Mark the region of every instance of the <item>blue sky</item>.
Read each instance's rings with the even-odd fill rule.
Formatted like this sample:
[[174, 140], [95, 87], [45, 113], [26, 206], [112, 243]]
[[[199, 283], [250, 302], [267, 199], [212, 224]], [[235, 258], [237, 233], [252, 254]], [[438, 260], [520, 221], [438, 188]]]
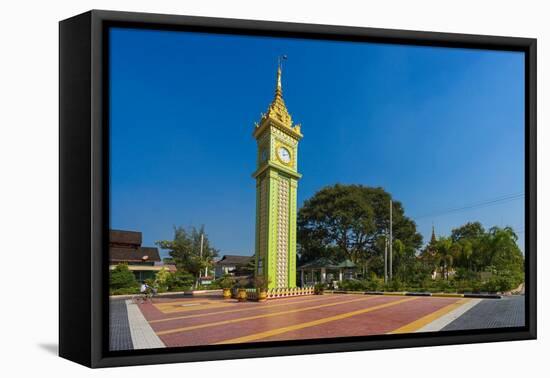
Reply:
[[[277, 55], [287, 54], [283, 76], [284, 99], [295, 122], [301, 123], [304, 136], [299, 147], [299, 170], [303, 175], [298, 188], [298, 206], [322, 187], [336, 183], [382, 186], [404, 204], [407, 215], [416, 220], [420, 232], [428, 239], [433, 223], [438, 235], [449, 234], [451, 229], [468, 221], [480, 220], [486, 227], [508, 225], [518, 229], [522, 251], [524, 240], [524, 100], [524, 53], [262, 37], [234, 36], [179, 32], [123, 29], [112, 29], [110, 46], [111, 114], [111, 228], [142, 231], [145, 247], [173, 236], [173, 226], [204, 225], [214, 245], [223, 254], [253, 255], [255, 207], [255, 183], [251, 175], [255, 169], [256, 145], [251, 134], [254, 126], [273, 98]], [[446, 211], [492, 200], [513, 194], [508, 200], [453, 212]]]

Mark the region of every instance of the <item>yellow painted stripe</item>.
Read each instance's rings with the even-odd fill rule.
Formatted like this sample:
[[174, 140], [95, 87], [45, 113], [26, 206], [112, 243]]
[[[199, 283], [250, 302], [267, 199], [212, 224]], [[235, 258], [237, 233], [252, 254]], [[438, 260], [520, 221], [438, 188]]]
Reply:
[[162, 308], [157, 307], [158, 310], [168, 315], [172, 314], [172, 315], [184, 312], [185, 313], [193, 312], [201, 310], [218, 309], [222, 308], [233, 307], [235, 304], [218, 302], [219, 303], [208, 303], [205, 302], [201, 303], [177, 304], [170, 306], [166, 306], [160, 307]]
[[[289, 304], [288, 300], [282, 299], [277, 299], [277, 301], [281, 301], [282, 303], [271, 304], [265, 307], [264, 304], [258, 304], [258, 306], [253, 308], [251, 307], [220, 311], [205, 313], [196, 314], [180, 316], [160, 319], [149, 321], [149, 323], [157, 323], [175, 320], [185, 319], [192, 318], [214, 315], [240, 312], [247, 311], [260, 310], [264, 310], [268, 308], [287, 306], [291, 305], [295, 303], [301, 304], [302, 303], [306, 303], [322, 301], [323, 299], [316, 295], [316, 298], [299, 301], [291, 302]], [[231, 303], [230, 306], [239, 306], [235, 303]], [[296, 297], [292, 298], [287, 299], [296, 299]]]
[[432, 297], [446, 297], [463, 298], [464, 296], [464, 294], [452, 293], [434, 293], [433, 292]]
[[384, 292], [383, 295], [392, 296], [404, 296], [405, 294], [405, 292]]
[[469, 299], [461, 299], [456, 302], [446, 306], [436, 311], [418, 319], [406, 325], [389, 332], [390, 334], [405, 333], [409, 333], [414, 332], [419, 329], [461, 306], [470, 301]]
[[417, 300], [419, 297], [409, 297], [407, 298], [363, 309], [345, 313], [329, 317], [316, 320], [267, 331], [246, 336], [222, 341], [214, 344], [226, 344], [241, 343], [253, 341], [266, 338], [288, 332], [302, 329], [334, 321], [345, 319], [354, 316], [401, 304], [408, 301]]
[[185, 332], [186, 331], [204, 328], [222, 325], [236, 323], [251, 320], [271, 317], [288, 314], [318, 309], [333, 306], [360, 301], [370, 300], [377, 297], [363, 297], [350, 300], [336, 302], [303, 308], [284, 311], [277, 312], [268, 314], [264, 314], [240, 318], [197, 325], [173, 329], [166, 330], [157, 332], [157, 335], [165, 335], [169, 334]]

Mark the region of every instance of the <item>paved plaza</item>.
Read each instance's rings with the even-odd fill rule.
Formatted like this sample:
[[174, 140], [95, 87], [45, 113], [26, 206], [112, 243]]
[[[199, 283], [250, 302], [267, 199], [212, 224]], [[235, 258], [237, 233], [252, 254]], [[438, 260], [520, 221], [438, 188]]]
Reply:
[[524, 304], [522, 296], [500, 299], [486, 299], [443, 297], [426, 297], [348, 294], [294, 297], [271, 300], [265, 303], [251, 302], [239, 303], [235, 300], [224, 300], [216, 296], [172, 298], [155, 298], [153, 302], [137, 303], [131, 300], [111, 299], [111, 350], [121, 350], [272, 341], [374, 335], [390, 333], [403, 333], [495, 327], [520, 326], [524, 325], [523, 308]]

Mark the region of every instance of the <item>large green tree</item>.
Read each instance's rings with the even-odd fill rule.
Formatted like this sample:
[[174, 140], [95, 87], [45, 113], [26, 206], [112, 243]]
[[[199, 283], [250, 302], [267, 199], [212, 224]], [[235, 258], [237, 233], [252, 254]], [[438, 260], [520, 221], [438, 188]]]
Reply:
[[[383, 274], [383, 259], [384, 247], [389, 227], [389, 203], [392, 196], [383, 189], [359, 185], [345, 185], [338, 184], [321, 189], [311, 198], [305, 201], [303, 206], [299, 211], [297, 220], [300, 261], [303, 263], [322, 256], [331, 258], [335, 260], [349, 259], [361, 266], [368, 266], [379, 274]], [[413, 256], [422, 243], [422, 236], [417, 232], [415, 223], [404, 214], [404, 208], [400, 202], [394, 200], [392, 209], [394, 246], [399, 245], [400, 255]], [[398, 269], [399, 263], [396, 259], [397, 267], [394, 263], [394, 269]]]
[[[197, 281], [201, 272], [205, 272], [205, 268], [211, 268], [213, 265], [213, 259], [218, 256], [219, 251], [212, 246], [206, 233], [203, 225], [199, 228], [191, 227], [188, 229], [181, 227], [174, 227], [174, 236], [173, 240], [156, 241], [156, 244], [162, 249], [168, 250], [170, 256], [176, 264], [178, 272], [187, 272], [193, 275]], [[202, 255], [201, 252], [201, 234], [203, 236]]]

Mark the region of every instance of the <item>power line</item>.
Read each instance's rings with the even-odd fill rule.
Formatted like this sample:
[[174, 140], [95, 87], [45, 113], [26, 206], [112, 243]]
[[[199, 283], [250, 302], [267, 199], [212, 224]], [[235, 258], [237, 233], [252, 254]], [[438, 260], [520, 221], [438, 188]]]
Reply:
[[479, 208], [497, 205], [517, 200], [524, 197], [526, 195], [522, 192], [517, 192], [519, 193], [514, 193], [505, 195], [491, 199], [473, 203], [459, 207], [451, 208], [428, 214], [422, 215], [417, 217], [413, 217], [413, 219], [421, 219], [431, 217], [436, 217], [448, 214], [453, 213]]

